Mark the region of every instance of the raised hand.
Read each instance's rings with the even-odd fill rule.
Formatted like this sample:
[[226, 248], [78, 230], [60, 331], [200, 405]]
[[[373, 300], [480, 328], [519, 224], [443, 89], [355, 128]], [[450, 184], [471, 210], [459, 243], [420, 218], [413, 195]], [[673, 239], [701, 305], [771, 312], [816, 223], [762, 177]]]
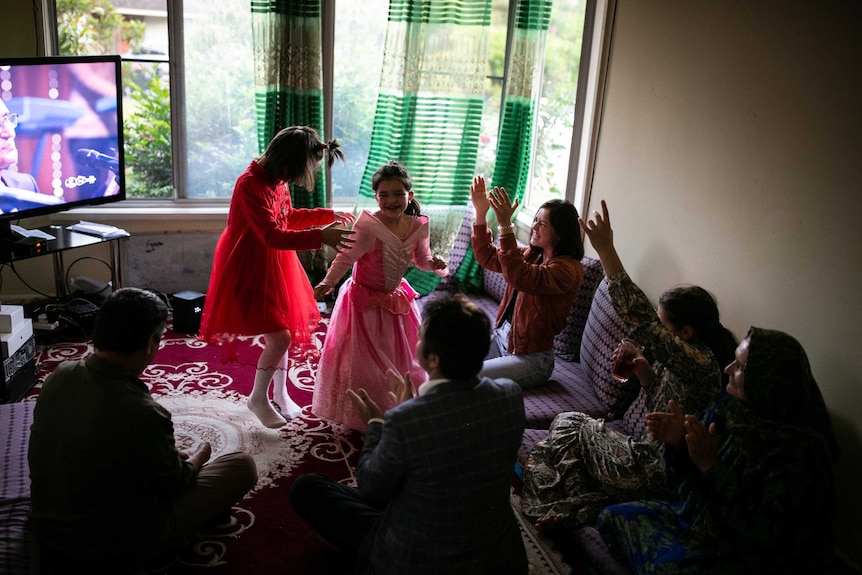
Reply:
[[491, 207], [494, 211], [498, 225], [503, 227], [511, 225], [511, 218], [518, 206], [519, 202], [517, 197], [513, 203], [506, 192], [505, 188], [495, 186], [488, 199]]
[[344, 228], [334, 227], [338, 222], [335, 221], [322, 228], [322, 243], [331, 247], [340, 253], [344, 249], [349, 248], [356, 241], [350, 238], [354, 231]]
[[593, 219], [585, 221], [583, 218], [579, 218], [579, 222], [586, 235], [588, 236], [593, 246], [600, 255], [604, 252], [614, 248], [613, 241], [613, 232], [610, 221], [608, 209], [605, 201], [601, 200], [602, 211], [602, 215], [595, 211]]
[[594, 218], [586, 222], [582, 217], [578, 220], [581, 227], [589, 238], [600, 258], [605, 273], [608, 277], [625, 270], [613, 243], [613, 234], [606, 202], [601, 200], [602, 214], [594, 210]]
[[477, 174], [474, 178], [470, 188], [471, 198], [475, 213], [475, 222], [485, 224], [487, 213], [490, 208], [490, 204], [486, 187], [486, 183], [483, 176]]
[[651, 412], [646, 415], [647, 429], [658, 440], [670, 445], [677, 446], [682, 444], [686, 434], [684, 415], [678, 405], [673, 399], [668, 402], [668, 412]]

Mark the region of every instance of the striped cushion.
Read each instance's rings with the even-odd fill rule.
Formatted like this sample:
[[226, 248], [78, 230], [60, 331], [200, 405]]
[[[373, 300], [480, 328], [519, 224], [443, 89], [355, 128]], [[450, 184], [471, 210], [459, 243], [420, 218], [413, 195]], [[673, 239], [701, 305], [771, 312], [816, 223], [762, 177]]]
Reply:
[[626, 406], [625, 402], [632, 398], [627, 385], [617, 382], [611, 375], [614, 351], [621, 340], [627, 333], [625, 325], [614, 310], [607, 286], [607, 278], [604, 278], [596, 289], [581, 342], [580, 357], [586, 376], [600, 399], [604, 402], [608, 409], [607, 419], [619, 418]]
[[600, 260], [585, 255], [581, 261], [584, 270], [582, 282], [569, 314], [566, 326], [554, 339], [554, 352], [558, 358], [579, 363], [581, 342], [595, 291], [604, 276]]
[[29, 572], [29, 555], [33, 543], [28, 526], [28, 521], [30, 506], [30, 490], [29, 467], [27, 458], [29, 435], [35, 402], [0, 404], [0, 460], [3, 466], [0, 475], [0, 573], [9, 574], [23, 574]]

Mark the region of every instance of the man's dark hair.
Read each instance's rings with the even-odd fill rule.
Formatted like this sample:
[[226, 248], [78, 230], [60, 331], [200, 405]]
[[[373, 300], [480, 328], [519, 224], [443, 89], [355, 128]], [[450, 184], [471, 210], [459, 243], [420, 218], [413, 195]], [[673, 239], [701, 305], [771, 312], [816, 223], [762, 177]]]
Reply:
[[456, 380], [468, 380], [477, 375], [481, 370], [490, 346], [491, 324], [487, 315], [464, 295], [456, 292], [445, 292], [429, 300], [423, 307], [422, 338], [424, 355], [435, 354], [439, 357], [441, 375]]
[[94, 327], [93, 340], [94, 347], [98, 350], [116, 352], [129, 355], [145, 348], [154, 335], [160, 336], [163, 332], [168, 318], [168, 307], [157, 295], [152, 292], [136, 288], [122, 288], [114, 292], [105, 299], [97, 314]]

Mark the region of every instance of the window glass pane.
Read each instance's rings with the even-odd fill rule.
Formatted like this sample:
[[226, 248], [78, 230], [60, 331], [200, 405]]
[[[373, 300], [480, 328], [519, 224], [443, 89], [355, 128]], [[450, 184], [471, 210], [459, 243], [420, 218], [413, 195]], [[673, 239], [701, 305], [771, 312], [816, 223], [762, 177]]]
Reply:
[[530, 185], [527, 195], [527, 206], [535, 209], [544, 202], [553, 198], [564, 198], [565, 194], [573, 132], [577, 86], [584, 24], [586, 0], [556, 0], [553, 5], [551, 20], [547, 37], [542, 92], [538, 105], [534, 154]]
[[187, 169], [187, 198], [230, 198], [236, 178], [258, 154], [254, 100], [253, 58], [250, 10], [248, 0], [184, 0], [184, 86]]
[[133, 2], [128, 0], [57, 0], [56, 5], [58, 35], [58, 50], [61, 55], [83, 55], [120, 54], [123, 58], [125, 166], [128, 197], [173, 197], [170, 138], [171, 134], [170, 117], [167, 20], [165, 0], [149, 0], [145, 2]]
[[478, 147], [476, 173], [485, 175], [490, 179], [494, 169], [499, 128], [507, 35], [509, 0], [493, 0], [488, 53], [488, 70], [485, 85], [485, 90], [482, 125]]
[[354, 205], [370, 149], [371, 136], [379, 87], [388, 12], [388, 0], [364, 0], [360, 1], [336, 2], [334, 54], [333, 121], [333, 136], [341, 142], [346, 164], [336, 163], [331, 171], [333, 203]]

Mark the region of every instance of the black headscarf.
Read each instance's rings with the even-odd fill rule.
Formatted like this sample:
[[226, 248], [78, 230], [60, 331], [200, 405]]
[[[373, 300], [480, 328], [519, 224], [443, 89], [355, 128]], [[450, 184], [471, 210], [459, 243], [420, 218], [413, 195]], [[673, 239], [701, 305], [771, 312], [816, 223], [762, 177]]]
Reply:
[[833, 459], [837, 458], [839, 450], [832, 427], [829, 413], [810, 367], [806, 352], [795, 338], [780, 331], [751, 327], [748, 333], [749, 349], [748, 359], [744, 373], [744, 390], [745, 402], [755, 417], [771, 422], [802, 429], [821, 435], [830, 448]]

